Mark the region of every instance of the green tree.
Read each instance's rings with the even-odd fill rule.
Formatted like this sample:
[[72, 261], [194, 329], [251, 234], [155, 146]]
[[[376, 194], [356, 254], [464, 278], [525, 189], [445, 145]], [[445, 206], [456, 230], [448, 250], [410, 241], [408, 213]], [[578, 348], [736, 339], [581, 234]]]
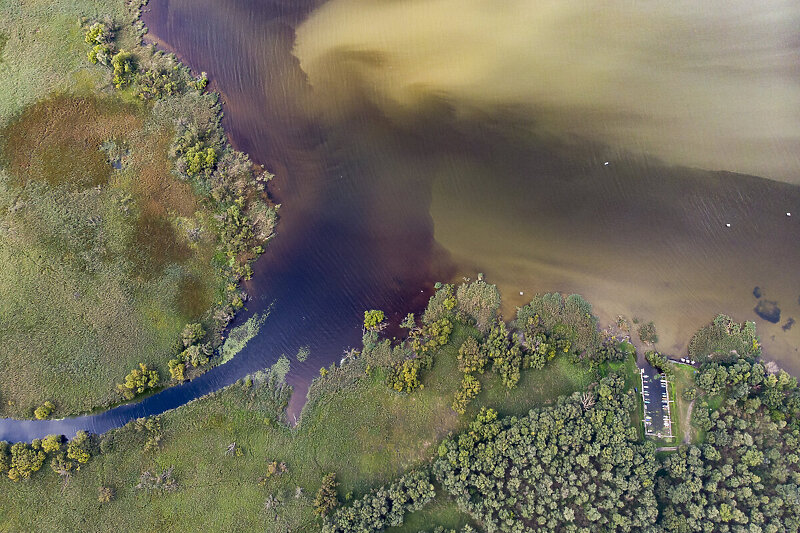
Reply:
[[42, 420], [49, 418], [55, 408], [54, 404], [50, 401], [45, 401], [43, 405], [35, 409], [34, 414], [37, 419]]
[[76, 434], [74, 438], [69, 441], [67, 447], [67, 457], [81, 464], [87, 463], [91, 457], [90, 449], [91, 447], [91, 442], [89, 434], [83, 430], [79, 430]]
[[314, 502], [314, 509], [315, 513], [321, 516], [325, 516], [333, 510], [339, 504], [336, 487], [339, 485], [336, 481], [336, 473], [328, 473], [323, 477], [321, 486], [316, 495]]
[[191, 324], [187, 324], [182, 331], [181, 337], [184, 347], [188, 347], [201, 341], [206, 336], [206, 332], [201, 323], [195, 323]]
[[130, 83], [136, 70], [133, 53], [121, 50], [111, 58], [111, 65], [113, 69], [113, 82], [116, 88], [121, 88]]
[[41, 442], [43, 452], [49, 453], [56, 452], [60, 450], [62, 445], [63, 439], [62, 435], [54, 435], [56, 434], [45, 437]]
[[474, 337], [468, 337], [460, 347], [458, 353], [458, 367], [461, 372], [468, 373], [476, 372], [483, 373], [488, 360], [487, 354], [481, 348], [477, 341]]
[[46, 458], [46, 454], [41, 450], [37, 450], [24, 443], [18, 442], [11, 445], [11, 456], [10, 467], [8, 471], [8, 476], [12, 481], [17, 481], [30, 478], [32, 474], [39, 470], [43, 464]]
[[375, 330], [384, 322], [385, 318], [384, 312], [380, 310], [370, 310], [364, 312], [364, 329], [369, 331], [370, 330]]
[[125, 378], [125, 383], [117, 385], [118, 391], [122, 394], [124, 398], [129, 400], [151, 388], [157, 387], [159, 380], [158, 371], [149, 368], [146, 364], [140, 363], [139, 368], [131, 371]]

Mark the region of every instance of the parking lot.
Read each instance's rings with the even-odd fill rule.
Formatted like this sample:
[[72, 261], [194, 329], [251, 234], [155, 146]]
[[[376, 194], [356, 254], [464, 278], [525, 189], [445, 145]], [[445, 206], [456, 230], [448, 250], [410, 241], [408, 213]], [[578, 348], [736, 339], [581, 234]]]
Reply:
[[668, 393], [668, 381], [662, 378], [656, 369], [649, 364], [640, 369], [642, 380], [641, 392], [644, 406], [645, 435], [663, 438], [673, 438], [671, 416], [671, 404]]

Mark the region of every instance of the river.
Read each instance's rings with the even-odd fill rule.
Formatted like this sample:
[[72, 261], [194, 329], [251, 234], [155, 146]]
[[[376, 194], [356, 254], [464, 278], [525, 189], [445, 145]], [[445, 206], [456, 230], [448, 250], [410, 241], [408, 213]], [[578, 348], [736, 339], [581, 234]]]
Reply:
[[[800, 10], [790, 2], [772, 1], [770, 9], [743, 1], [701, 6], [680, 2], [665, 8], [610, 1], [603, 9], [575, 1], [490, 3], [478, 0], [308, 1], [204, 0], [151, 0], [144, 16], [152, 40], [178, 53], [195, 71], [206, 71], [224, 101], [224, 123], [233, 144], [273, 171], [272, 194], [282, 206], [279, 228], [246, 288], [252, 298], [237, 324], [256, 311], [272, 310], [259, 335], [235, 359], [188, 383], [97, 415], [57, 421], [2, 421], [0, 439], [15, 440], [85, 429], [100, 433], [137, 417], [160, 413], [228, 384], [287, 355], [292, 361], [290, 415], [298, 414], [311, 378], [359, 341], [364, 309], [383, 308], [393, 321], [424, 306], [435, 281], [455, 281], [482, 272], [502, 289], [506, 317], [538, 291], [579, 292], [588, 298], [603, 323], [622, 315], [656, 323], [662, 352], [682, 356], [692, 333], [722, 311], [739, 320], [756, 320], [767, 357], [800, 374], [800, 327], [782, 329], [789, 317], [800, 317], [800, 46], [796, 37]], [[782, 320], [774, 325], [755, 316], [754, 286], [781, 306]], [[302, 345], [312, 353], [303, 364], [292, 357]]]

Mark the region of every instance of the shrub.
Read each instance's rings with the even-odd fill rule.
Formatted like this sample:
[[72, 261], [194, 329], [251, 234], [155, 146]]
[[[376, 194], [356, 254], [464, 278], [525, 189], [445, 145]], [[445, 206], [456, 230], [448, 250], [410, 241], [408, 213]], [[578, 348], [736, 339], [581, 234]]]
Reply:
[[393, 389], [399, 392], [403, 392], [410, 393], [419, 388], [423, 387], [420, 380], [420, 370], [425, 361], [417, 356], [400, 362], [396, 362], [389, 368], [386, 379], [386, 383]]
[[336, 481], [336, 473], [328, 473], [323, 477], [321, 486], [316, 495], [314, 502], [314, 510], [317, 515], [324, 516], [328, 515], [339, 503], [336, 488], [339, 485]]
[[74, 438], [69, 441], [67, 447], [67, 457], [81, 464], [87, 463], [91, 457], [90, 449], [91, 445], [90, 437], [88, 433], [80, 429], [76, 434]]
[[658, 338], [655, 326], [652, 321], [646, 324], [641, 324], [638, 328], [639, 339], [647, 344], [654, 344], [658, 342]]
[[115, 495], [115, 491], [111, 487], [105, 486], [101, 486], [98, 490], [98, 502], [103, 503], [107, 503], [113, 500]]
[[185, 363], [176, 359], [171, 359], [168, 363], [170, 374], [172, 379], [178, 382], [181, 382], [185, 380]]
[[5, 441], [0, 441], [0, 474], [8, 472], [11, 466], [11, 462], [10, 447], [9, 443]]
[[111, 58], [111, 65], [113, 69], [113, 82], [116, 88], [121, 88], [130, 83], [131, 80], [136, 71], [133, 53], [121, 50]]
[[597, 327], [597, 319], [592, 313], [591, 305], [579, 295], [573, 294], [564, 299], [560, 293], [549, 293], [535, 296], [529, 304], [519, 309], [517, 313], [516, 328], [532, 335], [536, 333], [542, 333], [550, 340], [556, 340], [563, 344], [560, 348], [564, 353], [571, 352], [577, 355], [584, 353], [588, 357], [593, 357], [599, 345], [599, 333]]
[[473, 320], [477, 328], [482, 332], [486, 332], [492, 323], [500, 306], [501, 300], [499, 291], [495, 285], [488, 284], [482, 281], [478, 281], [468, 284], [462, 284], [457, 288], [456, 295], [457, 304], [456, 309], [459, 315]]
[[450, 284], [439, 285], [438, 290], [430, 299], [422, 318], [423, 323], [428, 324], [439, 320], [446, 317], [450, 317], [453, 313], [453, 309], [456, 307], [457, 301], [454, 292], [454, 287]]
[[60, 435], [50, 435], [41, 440], [42, 451], [48, 453], [56, 452], [60, 450], [63, 442], [63, 437]]
[[756, 333], [755, 322], [736, 323], [727, 315], [719, 314], [712, 323], [700, 329], [692, 338], [689, 344], [688, 351], [690, 359], [700, 362], [712, 360], [719, 362], [732, 362], [739, 357], [754, 358], [761, 356], [761, 350]]
[[181, 337], [184, 347], [188, 347], [198, 343], [206, 336], [206, 332], [201, 323], [195, 323], [191, 324], [187, 324], [182, 331]]

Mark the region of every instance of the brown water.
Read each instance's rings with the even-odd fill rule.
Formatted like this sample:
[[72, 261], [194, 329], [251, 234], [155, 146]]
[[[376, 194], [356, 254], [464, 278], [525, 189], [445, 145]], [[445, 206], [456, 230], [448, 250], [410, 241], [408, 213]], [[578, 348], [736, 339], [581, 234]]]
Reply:
[[[420, 305], [431, 282], [483, 273], [502, 288], [508, 313], [540, 290], [584, 293], [605, 322], [621, 314], [656, 322], [662, 350], [681, 355], [693, 331], [720, 312], [757, 322], [767, 355], [800, 372], [800, 326], [785, 332], [780, 327], [789, 317], [800, 318], [800, 56], [800, 10], [795, 2], [677, 2], [662, 6], [616, 1], [599, 5], [571, 0], [497, 3], [480, 0], [332, 0], [327, 3], [241, 0], [151, 0], [145, 19], [151, 34], [209, 77], [224, 95], [226, 123], [235, 144], [277, 173], [274, 194], [284, 204], [278, 238], [260, 263], [250, 291], [259, 298], [253, 309], [276, 302], [269, 328], [243, 356], [262, 363], [297, 345], [313, 344], [312, 357], [292, 379], [300, 388], [321, 364], [338, 358], [345, 343], [356, 343], [358, 316], [363, 307], [380, 307], [396, 313]], [[781, 324], [773, 325], [755, 317], [752, 290], [757, 285], [783, 309]], [[718, 169], [765, 176], [769, 179], [692, 168]], [[313, 330], [291, 326], [304, 318], [315, 323]]]

